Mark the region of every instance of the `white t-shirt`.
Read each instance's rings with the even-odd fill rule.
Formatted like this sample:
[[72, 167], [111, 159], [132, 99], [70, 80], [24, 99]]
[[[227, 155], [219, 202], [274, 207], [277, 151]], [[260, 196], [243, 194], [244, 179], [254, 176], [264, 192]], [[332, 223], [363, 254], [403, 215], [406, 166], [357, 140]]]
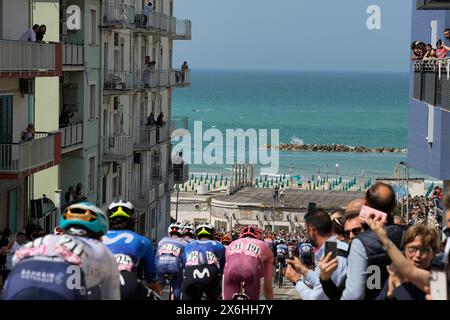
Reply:
[[184, 164], [183, 163], [183, 158], [178, 155], [175, 155], [172, 160], [172, 163], [178, 165]]
[[7, 269], [11, 270], [13, 266], [12, 261], [14, 255], [17, 250], [21, 247], [17, 241], [14, 241], [14, 243], [10, 249], [6, 256], [6, 261], [5, 265]]
[[73, 265], [80, 267], [84, 274], [85, 283], [88, 290], [100, 285], [101, 300], [120, 300], [120, 275], [118, 270], [116, 261], [107, 247], [100, 241], [94, 239], [78, 237], [69, 235], [47, 235], [26, 244], [15, 253], [12, 262], [14, 266], [23, 259], [30, 259], [51, 261], [58, 262], [66, 261]]
[[36, 42], [36, 34], [33, 29], [29, 29], [20, 37], [19, 41], [30, 42]]

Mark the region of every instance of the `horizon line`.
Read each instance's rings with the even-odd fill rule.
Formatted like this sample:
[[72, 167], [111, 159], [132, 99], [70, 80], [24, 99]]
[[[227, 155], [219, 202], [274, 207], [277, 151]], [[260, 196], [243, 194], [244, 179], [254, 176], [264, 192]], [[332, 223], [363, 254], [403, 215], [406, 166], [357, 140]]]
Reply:
[[375, 70], [371, 69], [365, 70], [359, 70], [337, 69], [332, 69], [328, 70], [324, 69], [320, 69], [316, 70], [312, 69], [290, 69], [282, 68], [278, 69], [274, 68], [267, 69], [245, 68], [238, 68], [234, 67], [230, 68], [216, 67], [205, 67], [193, 68], [189, 67], [191, 71], [195, 70], [206, 71], [272, 71], [295, 72], [328, 72], [335, 73], [339, 72], [356, 73], [397, 73], [408, 74], [410, 70], [409, 69], [405, 70]]

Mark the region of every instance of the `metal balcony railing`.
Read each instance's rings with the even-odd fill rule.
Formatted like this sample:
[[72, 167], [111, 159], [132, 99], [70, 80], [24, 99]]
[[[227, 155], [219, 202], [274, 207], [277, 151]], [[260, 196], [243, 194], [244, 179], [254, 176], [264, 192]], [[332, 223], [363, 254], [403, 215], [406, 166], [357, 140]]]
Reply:
[[83, 143], [83, 123], [76, 123], [78, 124], [73, 124], [69, 126], [60, 128], [62, 134], [61, 135], [62, 142], [61, 143], [62, 147], [64, 148], [72, 146]]
[[79, 45], [63, 44], [62, 61], [63, 65], [76, 65], [80, 66], [84, 64], [84, 59], [83, 46]]
[[138, 141], [135, 145], [135, 149], [143, 150], [147, 150], [156, 145], [157, 141], [156, 137], [157, 135], [157, 130], [156, 126], [148, 126], [146, 125], [141, 127]]
[[135, 81], [135, 73], [128, 71], [119, 71], [111, 70], [107, 72], [105, 80], [104, 85], [105, 90], [118, 90], [122, 91], [133, 90], [135, 87], [134, 83]]
[[178, 165], [174, 164], [173, 166], [173, 170], [174, 178], [175, 183], [180, 184], [187, 182], [189, 179], [189, 166], [188, 164], [184, 164]]
[[426, 10], [450, 10], [450, 0], [417, 0], [417, 9]]
[[170, 85], [173, 86], [181, 86], [190, 84], [190, 70], [174, 69], [172, 71], [171, 69], [170, 81]]
[[169, 137], [170, 124], [167, 123], [163, 126], [157, 126], [156, 137], [157, 143], [160, 143], [166, 141]]
[[103, 2], [102, 11], [103, 15], [102, 20], [102, 25], [108, 27], [121, 27], [126, 26], [133, 27], [135, 23], [135, 19], [136, 11], [135, 7], [129, 4], [119, 3], [114, 0], [104, 0]]
[[450, 93], [448, 92], [450, 88], [450, 59], [432, 59], [430, 60], [423, 60], [419, 61], [414, 64], [414, 73], [413, 78], [414, 88], [413, 97], [418, 100], [426, 102], [428, 104], [435, 105], [442, 105], [445, 109], [450, 108]]
[[104, 155], [107, 159], [112, 158], [126, 158], [130, 157], [133, 153], [133, 137], [128, 135], [123, 135], [119, 136], [111, 136], [103, 137], [103, 151]]
[[54, 165], [60, 162], [61, 147], [60, 132], [55, 133], [36, 132], [33, 140], [20, 143], [0, 143], [0, 173], [23, 175], [24, 174], [30, 174]]
[[191, 35], [192, 29], [192, 24], [190, 20], [184, 20], [176, 19], [176, 29], [174, 38], [176, 39], [183, 40], [188, 40], [192, 39], [192, 33]]
[[0, 39], [0, 78], [5, 77], [24, 77], [47, 76], [62, 76], [62, 65], [61, 58], [62, 52], [62, 45], [59, 43], [43, 43], [25, 42], [9, 40], [4, 40]]

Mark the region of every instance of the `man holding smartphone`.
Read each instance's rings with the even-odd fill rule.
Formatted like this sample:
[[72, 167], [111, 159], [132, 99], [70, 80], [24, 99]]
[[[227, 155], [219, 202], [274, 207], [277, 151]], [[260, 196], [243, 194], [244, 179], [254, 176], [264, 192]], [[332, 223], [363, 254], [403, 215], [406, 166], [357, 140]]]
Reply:
[[[312, 245], [318, 248], [314, 258], [318, 261], [325, 255], [325, 248], [326, 246], [335, 253], [338, 264], [337, 270], [333, 274], [331, 279], [337, 286], [341, 286], [345, 281], [347, 269], [346, 253], [348, 249], [348, 245], [344, 242], [338, 240], [332, 234], [332, 222], [328, 213], [325, 210], [317, 209], [305, 215], [306, 229], [308, 237]], [[329, 300], [324, 291], [320, 282], [320, 270], [318, 265], [313, 271], [308, 268], [296, 257], [287, 260], [288, 266], [286, 272], [286, 277], [291, 281], [296, 283], [295, 288], [303, 300]], [[326, 243], [334, 243], [335, 245], [326, 245]]]

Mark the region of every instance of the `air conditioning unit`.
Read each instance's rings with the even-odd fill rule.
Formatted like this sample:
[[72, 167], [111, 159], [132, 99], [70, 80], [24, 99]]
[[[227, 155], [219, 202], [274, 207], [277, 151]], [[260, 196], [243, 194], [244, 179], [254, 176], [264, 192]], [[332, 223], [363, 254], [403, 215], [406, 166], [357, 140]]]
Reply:
[[26, 79], [22, 78], [20, 79], [19, 80], [19, 88], [22, 95], [29, 94], [35, 94], [35, 85], [34, 78]]

